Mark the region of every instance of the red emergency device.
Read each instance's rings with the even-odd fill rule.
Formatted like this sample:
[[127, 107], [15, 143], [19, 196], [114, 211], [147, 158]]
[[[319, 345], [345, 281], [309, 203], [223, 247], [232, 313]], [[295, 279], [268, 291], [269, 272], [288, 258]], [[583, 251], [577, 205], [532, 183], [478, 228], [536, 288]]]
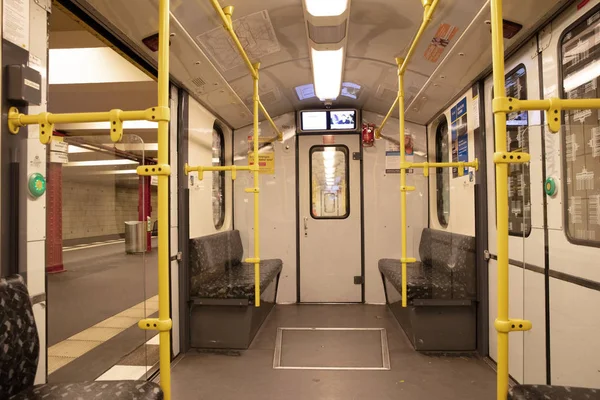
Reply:
[[363, 146], [366, 147], [371, 147], [374, 145], [375, 137], [375, 125], [373, 124], [363, 124], [362, 127], [362, 138]]

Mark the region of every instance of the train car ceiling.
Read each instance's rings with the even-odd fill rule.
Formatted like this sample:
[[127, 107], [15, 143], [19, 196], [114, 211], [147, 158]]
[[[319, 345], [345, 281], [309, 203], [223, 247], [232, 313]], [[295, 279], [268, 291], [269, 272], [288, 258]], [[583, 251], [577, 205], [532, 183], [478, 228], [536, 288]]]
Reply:
[[[480, 38], [490, 38], [489, 17], [489, 0], [442, 1], [406, 74], [407, 120], [425, 125], [458, 94], [491, 65], [491, 49], [488, 41]], [[251, 80], [247, 70], [229, 40], [209, 2], [180, 1], [172, 3], [171, 64], [173, 78], [210, 110], [232, 127], [237, 128], [251, 124]], [[261, 61], [260, 96], [272, 117], [296, 110], [322, 106], [322, 102], [313, 95], [313, 78], [305, 15], [302, 3], [296, 0], [239, 1], [221, 2], [221, 6], [234, 6], [234, 26], [253, 62]], [[421, 20], [423, 9], [420, 1], [391, 1], [350, 0], [342, 93], [332, 105], [359, 108], [384, 115], [395, 98], [397, 89], [397, 68], [393, 57], [403, 55], [410, 43]], [[116, 29], [136, 44], [146, 58], [155, 61], [158, 55], [141, 43], [143, 39], [155, 33], [157, 21], [156, 3], [146, 0], [132, 0], [118, 3], [99, 0], [74, 0], [78, 4], [104, 21], [110, 20]], [[567, 0], [537, 0], [527, 1], [507, 0], [504, 5], [504, 19], [523, 25], [521, 31], [504, 43], [508, 52], [518, 47], [539, 25], [566, 4]]]

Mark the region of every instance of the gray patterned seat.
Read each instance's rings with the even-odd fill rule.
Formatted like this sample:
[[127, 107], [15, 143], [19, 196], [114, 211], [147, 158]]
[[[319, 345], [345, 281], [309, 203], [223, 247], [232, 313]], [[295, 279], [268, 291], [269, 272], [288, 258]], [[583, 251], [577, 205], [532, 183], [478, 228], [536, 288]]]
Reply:
[[23, 279], [16, 275], [0, 280], [0, 399], [21, 400], [83, 400], [87, 399], [104, 400], [114, 399], [121, 400], [129, 399], [144, 400], [163, 400], [163, 394], [159, 386], [151, 382], [139, 381], [124, 381], [51, 384], [33, 386], [38, 362], [40, 345], [29, 294]]
[[[190, 295], [194, 297], [226, 299], [237, 298], [247, 298], [252, 302], [254, 298], [255, 285], [254, 280], [254, 264], [242, 263], [243, 248], [239, 230], [232, 230], [198, 238], [190, 239], [190, 274], [191, 278]], [[260, 276], [261, 294], [268, 285], [276, 279], [282, 269], [282, 261], [278, 259], [268, 259], [260, 261]]]
[[[407, 297], [409, 301], [417, 299], [439, 299], [476, 300], [476, 268], [475, 237], [425, 228], [422, 233], [419, 248], [419, 254], [421, 261], [407, 265]], [[401, 260], [381, 259], [378, 266], [381, 273], [397, 290], [401, 292], [402, 283]]]
[[596, 400], [600, 399], [600, 389], [581, 388], [575, 387], [541, 385], [518, 385], [509, 389], [508, 400], [585, 400], [592, 399]]

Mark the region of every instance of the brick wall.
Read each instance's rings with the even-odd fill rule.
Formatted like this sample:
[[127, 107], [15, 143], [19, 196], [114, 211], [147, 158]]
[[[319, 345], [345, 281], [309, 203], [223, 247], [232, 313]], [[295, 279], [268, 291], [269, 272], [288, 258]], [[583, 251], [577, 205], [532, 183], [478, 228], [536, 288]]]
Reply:
[[[104, 183], [86, 183], [63, 180], [63, 240], [78, 239], [105, 236], [119, 234], [124, 234], [124, 221], [138, 221], [138, 187], [121, 187]], [[152, 187], [152, 221], [156, 220], [157, 209], [157, 202], [156, 187]]]

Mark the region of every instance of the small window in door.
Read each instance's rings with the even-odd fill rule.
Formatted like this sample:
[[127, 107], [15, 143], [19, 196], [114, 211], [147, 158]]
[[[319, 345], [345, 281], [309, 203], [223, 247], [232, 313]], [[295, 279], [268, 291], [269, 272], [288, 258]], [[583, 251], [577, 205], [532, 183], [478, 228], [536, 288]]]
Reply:
[[349, 201], [349, 168], [348, 157], [349, 151], [346, 146], [313, 146], [310, 151], [310, 176], [311, 216], [315, 219], [343, 219], [348, 217], [350, 212]]
[[[564, 125], [561, 134], [563, 150], [562, 155], [565, 232], [570, 242], [582, 245], [600, 247], [600, 185], [598, 181], [600, 174], [600, 114], [598, 110], [583, 109], [564, 111]], [[593, 16], [583, 19], [563, 36], [560, 44], [561, 56], [560, 70], [562, 77], [563, 98], [573, 99], [596, 98], [600, 97], [598, 85], [600, 76], [598, 66], [600, 62], [600, 12], [596, 12]]]

